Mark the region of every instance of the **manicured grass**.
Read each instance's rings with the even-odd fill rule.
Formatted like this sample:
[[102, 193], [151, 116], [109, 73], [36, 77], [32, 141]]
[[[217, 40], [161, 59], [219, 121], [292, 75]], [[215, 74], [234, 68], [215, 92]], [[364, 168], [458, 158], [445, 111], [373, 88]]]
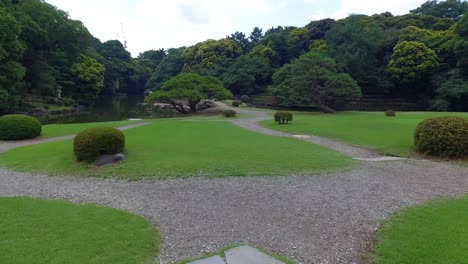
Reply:
[[76, 134], [88, 128], [103, 126], [110, 127], [119, 127], [133, 124], [139, 121], [116, 121], [112, 122], [103, 122], [93, 123], [71, 124], [59, 124], [47, 125], [43, 126], [42, 135], [44, 137], [56, 137], [72, 135]]
[[424, 113], [420, 112], [398, 112], [396, 117], [385, 117], [383, 112], [342, 112], [333, 115], [329, 115], [314, 113], [295, 113], [293, 123], [288, 125], [278, 125], [273, 120], [262, 122], [262, 125], [271, 129], [279, 130], [292, 133], [316, 135], [349, 143], [373, 149], [387, 154], [406, 157], [410, 155], [413, 149], [414, 144], [413, 135], [415, 129], [420, 122], [428, 118], [442, 116], [455, 116], [468, 117], [468, 113], [438, 113], [428, 112]]
[[125, 131], [127, 142], [127, 160], [120, 164], [99, 169], [90, 167], [75, 162], [72, 152], [72, 141], [67, 141], [36, 145], [12, 150], [0, 156], [0, 165], [8, 167], [15, 170], [54, 175], [77, 175], [101, 177], [118, 177], [132, 179], [140, 179], [146, 177], [160, 178], [175, 177], [207, 176], [212, 177], [235, 176], [258, 176], [304, 174], [309, 174], [326, 171], [345, 169], [357, 162], [334, 151], [293, 139], [269, 136], [264, 135], [242, 129], [228, 122], [218, 121], [201, 121], [161, 120], [145, 126]]
[[49, 201], [24, 198], [0, 198], [0, 264], [57, 264], [61, 263], [80, 264], [85, 263], [94, 264], [109, 263], [154, 263], [154, 259], [159, 253], [160, 237], [148, 221], [141, 217], [125, 212], [90, 204], [76, 205], [62, 201]]
[[377, 243], [375, 255], [375, 262], [379, 264], [392, 264], [396, 263], [407, 264], [420, 263], [443, 264], [467, 263], [468, 257], [468, 197], [457, 200], [440, 200], [429, 203], [425, 205], [409, 208], [392, 217], [386, 222], [378, 233], [377, 238]]

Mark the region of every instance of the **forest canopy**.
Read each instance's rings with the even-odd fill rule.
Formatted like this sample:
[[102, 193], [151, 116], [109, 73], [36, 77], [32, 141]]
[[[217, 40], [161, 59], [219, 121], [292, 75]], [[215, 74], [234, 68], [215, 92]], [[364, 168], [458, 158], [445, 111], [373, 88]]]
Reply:
[[[220, 40], [206, 40], [190, 47], [174, 47], [167, 50], [157, 48], [142, 53], [134, 59], [119, 40], [111, 40], [103, 42], [91, 35], [83, 23], [70, 18], [67, 12], [40, 0], [0, 0], [0, 114], [11, 113], [35, 107], [33, 102], [39, 100], [86, 105], [92, 105], [98, 98], [120, 94], [143, 95], [150, 92], [167, 91], [172, 79], [213, 77], [235, 96], [264, 94], [277, 96], [280, 104], [287, 106], [308, 106], [326, 109], [326, 103], [335, 98], [370, 97], [414, 99], [427, 109], [441, 111], [468, 111], [468, 3], [460, 0], [428, 1], [405, 15], [395, 16], [388, 12], [371, 16], [354, 14], [340, 20], [328, 19], [313, 21], [302, 27], [280, 26], [268, 29], [253, 28], [251, 32], [235, 32]], [[313, 81], [318, 85], [313, 89]]]

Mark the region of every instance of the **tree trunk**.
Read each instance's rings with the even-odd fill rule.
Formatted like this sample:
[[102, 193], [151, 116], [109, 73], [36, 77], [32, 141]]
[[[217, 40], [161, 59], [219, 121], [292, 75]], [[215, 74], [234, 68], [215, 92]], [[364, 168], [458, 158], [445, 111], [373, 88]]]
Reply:
[[194, 101], [189, 101], [189, 106], [191, 110], [192, 113], [196, 113], [198, 111], [197, 108], [198, 103], [202, 100], [196, 100]]
[[322, 103], [322, 99], [321, 95], [320, 90], [315, 84], [316, 83], [311, 83], [313, 94], [312, 96], [318, 108], [323, 112], [328, 114], [332, 114], [336, 113], [336, 111]]

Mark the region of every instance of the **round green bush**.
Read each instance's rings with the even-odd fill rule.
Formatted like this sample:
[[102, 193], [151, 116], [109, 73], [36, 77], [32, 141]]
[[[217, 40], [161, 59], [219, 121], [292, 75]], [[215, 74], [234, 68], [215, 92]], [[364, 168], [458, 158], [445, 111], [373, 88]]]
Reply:
[[18, 140], [31, 139], [36, 138], [40, 136], [42, 131], [42, 126], [40, 122], [35, 118], [30, 116], [24, 115], [8, 115], [0, 117], [0, 140]]
[[108, 127], [97, 127], [88, 129], [80, 133], [75, 137], [74, 142], [74, 153], [78, 161], [83, 161], [89, 163], [96, 161], [101, 155], [113, 155], [118, 154], [123, 152], [125, 147], [125, 137], [123, 133], [119, 130], [114, 128]]
[[388, 110], [386, 111], [385, 112], [385, 116], [390, 117], [396, 117], [396, 111], [392, 110]]
[[419, 124], [415, 132], [415, 143], [417, 150], [423, 153], [435, 156], [444, 157], [463, 158], [468, 157], [468, 119], [459, 117], [439, 117], [426, 120]]
[[288, 123], [293, 121], [293, 115], [291, 112], [287, 111], [277, 111], [274, 116], [275, 122], [279, 123], [280, 124], [288, 124]]
[[248, 104], [249, 102], [250, 104], [250, 97], [247, 95], [242, 95], [240, 99], [242, 103]]
[[242, 103], [239, 101], [233, 101], [232, 104], [233, 107], [240, 107]]
[[228, 118], [236, 117], [237, 116], [237, 112], [233, 110], [225, 110], [224, 112], [223, 110], [223, 115]]

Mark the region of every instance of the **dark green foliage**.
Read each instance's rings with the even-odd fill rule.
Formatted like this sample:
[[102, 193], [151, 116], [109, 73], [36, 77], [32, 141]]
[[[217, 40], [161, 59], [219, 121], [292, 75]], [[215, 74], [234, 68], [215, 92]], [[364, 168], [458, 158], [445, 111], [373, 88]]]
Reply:
[[170, 104], [179, 112], [185, 114], [194, 113], [198, 111], [197, 106], [202, 99], [214, 99], [223, 100], [232, 98], [232, 93], [223, 87], [222, 82], [218, 79], [212, 76], [201, 76], [195, 73], [182, 73], [171, 79], [163, 84], [160, 89], [147, 96], [145, 100], [148, 104], [153, 104], [157, 102], [162, 103]]
[[236, 111], [232, 110], [225, 110], [224, 112], [223, 110], [223, 115], [227, 118], [231, 118], [236, 117], [237, 113]]
[[251, 55], [244, 55], [237, 59], [226, 71], [220, 78], [229, 90], [235, 94], [253, 94], [262, 92], [262, 87], [271, 83], [271, 78], [273, 74], [273, 70], [270, 65], [268, 59], [261, 56]]
[[250, 97], [247, 95], [242, 95], [240, 99], [242, 103], [248, 104], [249, 102], [250, 104]]
[[442, 157], [464, 158], [468, 156], [468, 119], [459, 117], [440, 117], [438, 118], [432, 118], [424, 121], [416, 127], [415, 136], [415, 143], [417, 150], [425, 154]]
[[385, 112], [385, 116], [390, 117], [396, 117], [396, 111], [392, 110], [388, 110], [386, 111]]
[[42, 126], [40, 122], [35, 118], [30, 116], [24, 115], [8, 115], [0, 117], [0, 140], [19, 140], [30, 139], [35, 138], [40, 136], [42, 131]]
[[333, 113], [336, 112], [327, 105], [328, 99], [338, 97], [361, 97], [361, 90], [357, 83], [348, 74], [342, 73], [338, 73], [335, 61], [322, 53], [310, 52], [305, 54], [290, 64], [287, 64], [277, 71], [273, 77], [275, 94], [279, 99], [282, 105], [289, 106], [316, 106], [321, 110], [327, 113]]
[[293, 115], [291, 112], [287, 111], [277, 111], [274, 116], [275, 122], [277, 122], [279, 124], [288, 124], [288, 123], [293, 121]]
[[352, 15], [341, 21], [327, 33], [326, 38], [332, 57], [336, 60], [337, 66], [340, 71], [348, 73], [364, 89], [375, 86], [377, 82], [376, 77], [378, 61], [377, 56], [378, 50], [383, 41], [383, 32], [381, 27], [370, 17], [359, 15]]
[[418, 8], [410, 11], [412, 14], [425, 15], [430, 15], [438, 17], [447, 18], [451, 18], [449, 19], [455, 20], [459, 19], [462, 15], [468, 12], [468, 4], [466, 1], [456, 0], [436, 1], [438, 0], [429, 0]]
[[154, 71], [151, 76], [151, 77], [146, 85], [146, 88], [154, 91], [155, 90], [161, 87], [162, 84], [167, 81], [179, 74], [182, 70], [184, 66], [184, 59], [181, 57], [185, 50], [185, 48], [181, 48], [177, 49], [169, 49], [168, 53]]
[[123, 152], [125, 147], [125, 137], [122, 131], [115, 128], [107, 127], [97, 127], [88, 129], [78, 134], [75, 138], [73, 144], [74, 148], [74, 152], [76, 159], [80, 162], [84, 162], [91, 163], [95, 161], [102, 155], [111, 155], [118, 154]]
[[236, 100], [232, 102], [232, 106], [235, 107], [240, 107], [242, 103], [243, 102], [239, 101]]

